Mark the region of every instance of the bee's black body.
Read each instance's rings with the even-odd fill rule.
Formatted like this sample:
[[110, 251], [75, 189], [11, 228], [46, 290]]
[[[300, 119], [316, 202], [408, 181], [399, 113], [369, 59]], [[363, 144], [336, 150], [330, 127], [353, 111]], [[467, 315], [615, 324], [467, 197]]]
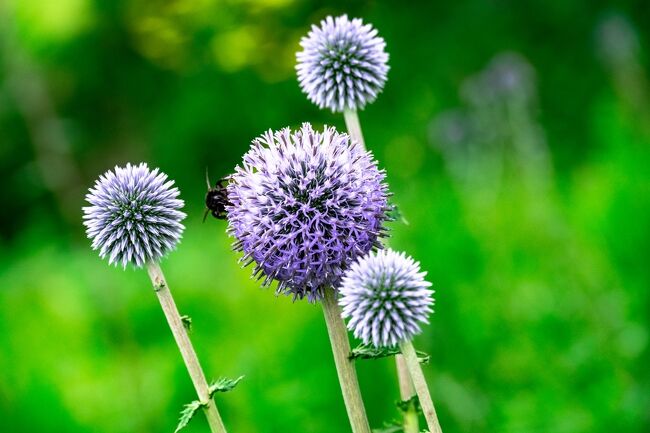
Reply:
[[[205, 212], [203, 220], [207, 217], [208, 213], [211, 213], [214, 218], [224, 220], [227, 216], [226, 206], [230, 204], [227, 195], [227, 187], [228, 177], [218, 180], [213, 188], [208, 181], [208, 190], [205, 197], [206, 212]], [[207, 179], [207, 172], [206, 174], [206, 181]]]

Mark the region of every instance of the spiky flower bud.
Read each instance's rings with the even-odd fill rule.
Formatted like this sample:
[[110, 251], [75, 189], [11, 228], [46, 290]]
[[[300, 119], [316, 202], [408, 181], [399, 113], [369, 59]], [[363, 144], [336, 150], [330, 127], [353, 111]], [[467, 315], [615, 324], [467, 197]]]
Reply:
[[128, 164], [124, 167], [115, 167], [114, 171], [108, 171], [99, 178], [86, 196], [86, 201], [92, 205], [83, 208], [87, 236], [92, 240], [92, 249], [98, 250], [101, 258], [108, 257], [110, 265], [121, 263], [125, 268], [129, 262], [140, 268], [148, 261], [157, 261], [174, 249], [181, 237], [184, 227], [181, 221], [187, 216], [179, 210], [183, 207], [183, 201], [177, 198], [179, 193], [172, 180], [167, 180], [167, 175], [156, 169], [150, 170], [145, 162], [138, 165]]
[[365, 24], [358, 18], [350, 20], [344, 15], [336, 18], [329, 16], [320, 23], [320, 27], [313, 25], [308, 35], [302, 38], [300, 44], [304, 50], [296, 54], [297, 62], [296, 68], [301, 88], [311, 101], [321, 108], [327, 107], [334, 112], [341, 112], [346, 109], [353, 110], [363, 109], [367, 103], [372, 103], [382, 90], [387, 78], [388, 66], [388, 55], [385, 51], [385, 41], [377, 35], [377, 30], [369, 24]]
[[337, 285], [345, 269], [358, 257], [379, 246], [378, 238], [385, 235], [383, 223], [388, 219], [387, 186], [384, 182], [385, 175], [369, 152], [365, 151], [346, 134], [339, 133], [333, 128], [326, 127], [322, 133], [314, 131], [309, 123], [305, 123], [299, 131], [293, 132], [288, 128], [275, 132], [269, 131], [253, 141], [251, 149], [244, 155], [243, 164], [237, 167], [228, 187], [228, 232], [236, 238], [234, 249], [245, 252], [242, 260], [245, 265], [255, 262], [254, 276], [264, 279], [264, 285], [269, 285], [273, 279], [278, 281], [278, 293], [294, 294], [294, 299], [306, 296], [311, 302], [320, 299], [324, 288]]
[[369, 254], [353, 264], [343, 277], [339, 290], [341, 295], [339, 302], [343, 310], [343, 318], [349, 318], [347, 327], [366, 344], [371, 344], [377, 347], [391, 347], [403, 341], [407, 341], [421, 332], [420, 323], [428, 323], [428, 316], [432, 311], [434, 290], [430, 289], [431, 284], [423, 279], [427, 272], [420, 272], [420, 264], [402, 253], [388, 249]]

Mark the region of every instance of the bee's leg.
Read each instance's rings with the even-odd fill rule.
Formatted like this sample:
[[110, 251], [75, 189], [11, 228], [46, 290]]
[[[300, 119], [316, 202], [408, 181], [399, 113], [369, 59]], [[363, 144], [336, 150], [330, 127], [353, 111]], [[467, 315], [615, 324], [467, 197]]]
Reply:
[[208, 214], [209, 214], [210, 210], [211, 209], [207, 208], [206, 209], [204, 213], [202, 221], [205, 222], [206, 219]]

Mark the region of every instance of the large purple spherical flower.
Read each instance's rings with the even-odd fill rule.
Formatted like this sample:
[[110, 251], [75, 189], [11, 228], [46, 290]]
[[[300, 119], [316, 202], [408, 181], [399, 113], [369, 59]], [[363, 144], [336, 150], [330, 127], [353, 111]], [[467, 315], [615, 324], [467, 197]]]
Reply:
[[150, 170], [144, 162], [138, 165], [128, 164], [124, 167], [115, 167], [114, 171], [108, 171], [97, 180], [86, 196], [86, 200], [91, 206], [83, 207], [83, 217], [87, 235], [92, 241], [92, 248], [99, 251], [100, 258], [108, 257], [110, 265], [120, 263], [125, 267], [129, 262], [140, 268], [147, 262], [159, 260], [176, 246], [181, 237], [184, 227], [181, 222], [186, 215], [178, 209], [183, 208], [183, 201], [177, 198], [179, 193], [172, 180], [168, 180], [167, 175], [156, 169]]
[[388, 55], [385, 51], [385, 41], [377, 35], [377, 31], [369, 24], [364, 25], [361, 19], [350, 19], [344, 15], [336, 18], [329, 16], [320, 23], [320, 27], [313, 25], [311, 31], [300, 41], [303, 51], [296, 53], [297, 63], [296, 68], [301, 88], [311, 101], [321, 108], [327, 107], [334, 112], [362, 109], [366, 104], [374, 101], [383, 88], [386, 81], [388, 69]]
[[432, 310], [434, 291], [428, 288], [432, 285], [424, 280], [425, 272], [420, 272], [420, 264], [404, 254], [389, 250], [381, 250], [375, 253], [371, 253], [352, 264], [343, 278], [339, 289], [341, 296], [339, 300], [344, 318], [349, 318], [347, 327], [366, 344], [371, 344], [377, 347], [391, 347], [403, 341], [409, 340], [421, 331], [420, 323], [428, 323], [428, 317]]
[[306, 296], [311, 302], [320, 299], [326, 286], [336, 287], [345, 269], [358, 257], [379, 246], [379, 238], [385, 235], [384, 222], [388, 219], [387, 186], [384, 182], [385, 175], [369, 152], [365, 151], [347, 135], [327, 127], [321, 132], [315, 132], [310, 124], [305, 123], [299, 131], [293, 132], [288, 128], [275, 132], [269, 131], [253, 141], [251, 149], [245, 154], [242, 165], [237, 167], [228, 187], [228, 232], [236, 238], [234, 249], [245, 252], [242, 260], [246, 265], [255, 262], [254, 276], [264, 279], [264, 285], [270, 284], [272, 280], [278, 280], [278, 292], [290, 294], [299, 299]]

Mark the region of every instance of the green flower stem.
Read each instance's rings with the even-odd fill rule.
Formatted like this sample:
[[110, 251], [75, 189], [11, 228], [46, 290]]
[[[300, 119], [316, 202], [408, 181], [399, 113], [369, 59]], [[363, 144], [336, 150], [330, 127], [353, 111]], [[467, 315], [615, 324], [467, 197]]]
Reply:
[[430, 433], [442, 433], [441, 429], [426, 381], [422, 369], [412, 342], [407, 341], [400, 343], [400, 348], [404, 357], [405, 363], [416, 391]]
[[346, 327], [341, 315], [341, 311], [336, 298], [336, 292], [331, 288], [327, 288], [325, 292], [322, 303], [326, 323], [342, 393], [353, 433], [371, 433], [365, 410], [354, 365], [354, 361], [350, 359], [351, 350]]
[[357, 112], [356, 110], [350, 110], [346, 109], [343, 114], [348, 132], [351, 137], [358, 142], [359, 142], [363, 149], [367, 149], [366, 148], [361, 128]]
[[[405, 401], [411, 400], [415, 394], [415, 391], [403, 355], [397, 354], [395, 356], [401, 399]], [[419, 433], [419, 420], [416, 405], [412, 402], [403, 413], [403, 423], [404, 433]]]
[[[402, 400], [409, 400], [415, 393], [411, 381], [401, 356], [397, 354], [396, 359], [396, 365], [398, 373], [398, 377], [400, 393]], [[344, 110], [344, 118], [349, 135], [360, 144], [365, 151], [366, 148], [358, 115], [357, 110]], [[419, 433], [419, 421], [416, 409], [413, 405], [404, 413], [403, 422], [405, 433]]]
[[147, 270], [164, 313], [183, 359], [207, 418], [212, 433], [226, 433], [226, 429], [215, 404], [214, 400], [210, 398], [208, 384], [186, 329], [176, 306], [172, 295], [165, 280], [163, 272], [158, 263], [147, 263]]

